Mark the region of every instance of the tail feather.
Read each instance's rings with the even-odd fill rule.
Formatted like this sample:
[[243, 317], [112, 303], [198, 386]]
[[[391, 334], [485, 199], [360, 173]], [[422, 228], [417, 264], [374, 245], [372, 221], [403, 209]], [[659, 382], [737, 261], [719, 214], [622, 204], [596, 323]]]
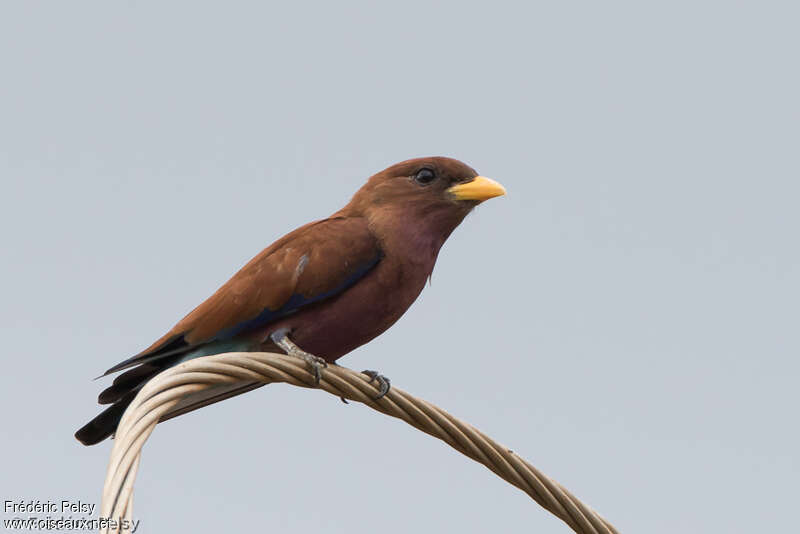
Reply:
[[113, 383], [99, 394], [98, 399], [99, 404], [110, 404], [116, 402], [131, 390], [137, 390], [146, 382], [160, 372], [172, 366], [177, 362], [178, 358], [173, 358], [168, 361], [144, 364], [125, 372], [114, 379]]
[[130, 391], [124, 395], [116, 402], [86, 424], [78, 430], [75, 434], [76, 439], [85, 445], [94, 445], [104, 440], [114, 433], [125, 410], [134, 398], [139, 389]]
[[194, 394], [191, 394], [182, 399], [177, 405], [161, 417], [159, 423], [221, 401], [254, 390], [267, 384], [260, 382], [251, 382], [253, 383], [220, 384]]
[[[112, 404], [75, 433], [75, 437], [84, 445], [92, 445], [100, 442], [114, 433], [125, 410], [143, 385], [159, 373], [187, 359], [226, 352], [252, 350], [261, 346], [248, 339], [228, 339], [206, 343], [190, 347], [186, 346], [183, 336], [178, 335], [157, 346], [155, 350], [144, 352], [109, 369], [109, 373], [137, 366], [117, 376], [111, 385], [101, 392], [98, 398], [99, 404]], [[239, 384], [234, 384], [217, 386], [188, 396], [161, 418], [162, 421], [245, 392], [264, 385], [260, 383]]]
[[[123, 395], [115, 402], [75, 433], [75, 437], [86, 446], [97, 444], [114, 434], [125, 411], [135, 397], [141, 385]], [[251, 383], [221, 384], [188, 396], [160, 418], [159, 423], [203, 407], [258, 388], [267, 384], [257, 382]]]
[[105, 371], [99, 378], [135, 366], [162, 360], [167, 357], [185, 353], [192, 348], [185, 340], [183, 334], [179, 334], [158, 345], [155, 349], [145, 351], [121, 362]]

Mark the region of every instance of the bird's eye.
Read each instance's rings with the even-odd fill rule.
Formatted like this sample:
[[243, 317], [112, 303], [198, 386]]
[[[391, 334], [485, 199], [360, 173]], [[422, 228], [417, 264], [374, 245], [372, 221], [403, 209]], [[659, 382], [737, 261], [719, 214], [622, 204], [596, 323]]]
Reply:
[[428, 185], [435, 180], [436, 176], [433, 170], [426, 168], [422, 168], [424, 169], [419, 170], [414, 177], [414, 181], [420, 185]]

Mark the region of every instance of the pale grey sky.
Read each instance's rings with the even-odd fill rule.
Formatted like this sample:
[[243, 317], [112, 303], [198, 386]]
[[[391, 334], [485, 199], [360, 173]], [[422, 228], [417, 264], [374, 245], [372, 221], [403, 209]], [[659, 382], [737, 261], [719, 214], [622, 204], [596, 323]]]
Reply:
[[[772, 532], [794, 525], [800, 443], [797, 418], [800, 186], [800, 77], [797, 66], [799, 9], [795, 2], [611, 2], [505, 3], [375, 3], [6, 2], [0, 10], [0, 154], [3, 298], [4, 378], [0, 394], [4, 411], [2, 499], [98, 500], [111, 443], [85, 449], [71, 434], [98, 411], [94, 399], [105, 383], [90, 378], [151, 343], [266, 245], [289, 230], [339, 209], [369, 175], [401, 159], [433, 154], [455, 156], [506, 185], [509, 195], [478, 208], [445, 244], [430, 286], [397, 326], [339, 362], [355, 369], [378, 368], [398, 385], [451, 411], [518, 452], [606, 516], [623, 532]], [[404, 424], [318, 392], [274, 385], [159, 426], [144, 450], [134, 508], [143, 532], [268, 530], [278, 532], [569, 532], [566, 526], [485, 469]]]

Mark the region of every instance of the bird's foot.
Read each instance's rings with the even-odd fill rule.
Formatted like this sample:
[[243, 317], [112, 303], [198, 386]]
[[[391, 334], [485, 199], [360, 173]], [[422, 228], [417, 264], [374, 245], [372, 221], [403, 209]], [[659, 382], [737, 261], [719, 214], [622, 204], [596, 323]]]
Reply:
[[327, 367], [328, 363], [322, 358], [309, 353], [303, 350], [291, 341], [288, 336], [288, 331], [282, 329], [271, 334], [270, 336], [274, 343], [284, 350], [288, 355], [300, 358], [308, 364], [314, 375], [314, 381], [317, 386], [321, 379], [322, 369]]
[[292, 356], [298, 357], [305, 361], [311, 369], [314, 375], [315, 384], [318, 385], [321, 379], [322, 369], [327, 367], [327, 361], [322, 358], [301, 350], [289, 352], [288, 354]]
[[378, 400], [385, 396], [390, 389], [391, 385], [389, 378], [385, 376], [380, 374], [376, 371], [370, 370], [365, 370], [361, 373], [370, 377], [369, 383], [372, 383], [373, 381], [377, 381], [379, 389], [379, 393], [374, 400]]

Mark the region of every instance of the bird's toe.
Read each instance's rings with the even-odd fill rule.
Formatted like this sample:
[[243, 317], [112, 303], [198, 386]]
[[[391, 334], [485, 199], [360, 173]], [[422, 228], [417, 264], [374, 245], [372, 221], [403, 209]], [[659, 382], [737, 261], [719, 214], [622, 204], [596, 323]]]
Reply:
[[314, 381], [317, 386], [321, 382], [322, 370], [328, 366], [327, 361], [320, 357], [305, 352], [296, 355], [305, 361], [309, 366], [314, 375]]
[[379, 390], [379, 392], [375, 400], [379, 400], [387, 394], [391, 387], [391, 383], [389, 378], [381, 374], [376, 371], [370, 370], [365, 370], [361, 372], [370, 377], [369, 383], [372, 383], [373, 381], [377, 381]]

